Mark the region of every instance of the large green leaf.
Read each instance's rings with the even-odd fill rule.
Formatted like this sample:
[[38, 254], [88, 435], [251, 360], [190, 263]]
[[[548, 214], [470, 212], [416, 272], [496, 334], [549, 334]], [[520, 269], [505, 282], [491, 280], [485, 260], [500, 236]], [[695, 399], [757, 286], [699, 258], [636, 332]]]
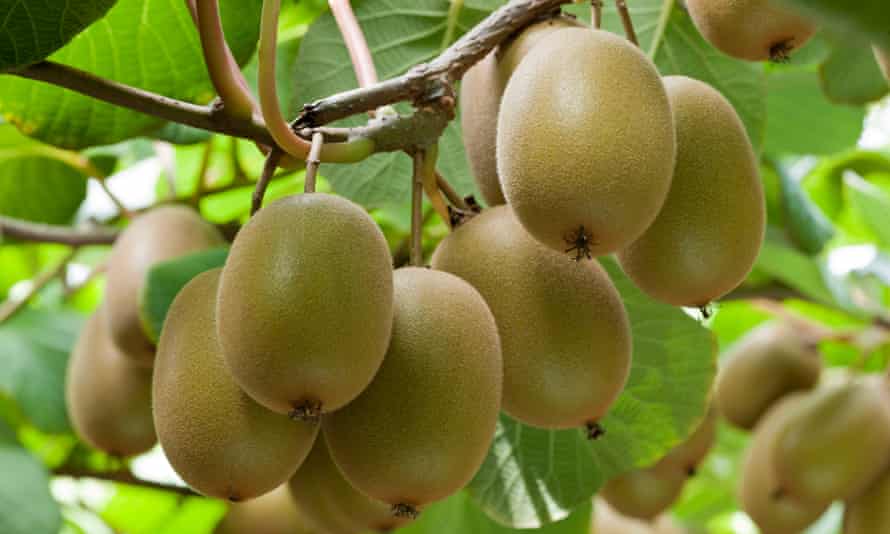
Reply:
[[27, 309], [0, 325], [0, 393], [10, 397], [15, 400], [25, 417], [36, 427], [47, 432], [60, 433], [70, 430], [64, 395], [64, 382], [68, 357], [83, 321], [79, 315], [59, 311], [51, 312]]
[[[85, 70], [97, 75], [180, 99], [200, 103], [208, 102], [214, 95], [205, 67], [198, 36], [183, 0], [120, 0], [105, 17], [49, 58]], [[117, 142], [158, 128], [163, 122], [152, 117], [116, 107], [42, 83], [2, 75], [0, 79], [0, 111], [25, 133], [55, 145], [76, 148]], [[260, 0], [222, 0], [220, 4], [227, 38], [238, 61], [244, 63], [251, 57], [258, 37]]]
[[0, 20], [4, 21], [0, 29], [0, 72], [12, 68], [29, 64], [43, 59], [66, 44], [76, 35], [104, 15], [117, 0], [80, 0], [73, 2], [69, 0], [45, 0], [38, 2], [15, 0], [0, 0]]
[[780, 0], [783, 2], [810, 15], [817, 21], [847, 36], [848, 39], [855, 39], [863, 42], [874, 41], [882, 44], [890, 50], [890, 12], [887, 8], [886, 0], [858, 0], [854, 2], [838, 0]]
[[834, 304], [833, 294], [827, 285], [821, 268], [817, 260], [800, 252], [784, 243], [781, 239], [768, 233], [756, 262], [756, 267], [784, 284], [821, 303]]
[[817, 254], [834, 235], [835, 231], [831, 223], [821, 211], [805, 193], [798, 180], [791, 175], [790, 170], [779, 164], [774, 167], [780, 178], [782, 204], [786, 220], [787, 229], [794, 241], [802, 250], [810, 254]]
[[65, 162], [65, 158], [78, 156], [37, 142], [20, 135], [12, 125], [2, 124], [0, 128], [0, 214], [23, 219], [56, 224], [68, 224], [85, 197], [87, 177], [79, 170]]
[[687, 436], [703, 417], [716, 369], [715, 342], [710, 332], [681, 310], [652, 300], [635, 287], [612, 260], [604, 260], [604, 265], [621, 293], [631, 321], [634, 347], [631, 375], [626, 388], [602, 423], [607, 434], [590, 444], [580, 430], [551, 431], [527, 427], [503, 415], [493, 446], [485, 463], [468, 489], [475, 500], [494, 520], [516, 528], [533, 528], [565, 518], [574, 508], [588, 501], [606, 480], [623, 472], [650, 464]]
[[879, 245], [890, 251], [890, 194], [867, 181], [853, 172], [849, 172], [844, 177], [844, 184], [848, 193], [847, 197], [855, 210], [859, 213], [863, 220], [875, 234], [879, 241]]
[[4, 534], [57, 534], [62, 525], [61, 513], [49, 490], [49, 476], [46, 469], [23, 448], [3, 442], [0, 446], [0, 519], [0, 531]]
[[826, 60], [820, 67], [820, 79], [822, 89], [831, 101], [842, 104], [855, 105], [862, 105], [879, 99], [887, 94], [888, 86], [876, 62], [871, 47], [865, 46], [861, 43], [836, 42]]

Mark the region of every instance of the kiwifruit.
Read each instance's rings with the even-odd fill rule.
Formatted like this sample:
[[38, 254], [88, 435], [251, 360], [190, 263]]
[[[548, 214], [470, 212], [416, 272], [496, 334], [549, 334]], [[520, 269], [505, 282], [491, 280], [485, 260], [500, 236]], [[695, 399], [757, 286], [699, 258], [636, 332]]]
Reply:
[[670, 76], [663, 78], [676, 124], [677, 146], [676, 166], [666, 202], [655, 220], [643, 234], [618, 255], [622, 267], [635, 284], [652, 297], [672, 305], [702, 307], [738, 286], [750, 271], [760, 250], [765, 230], [765, 200], [759, 174], [759, 164], [742, 122], [729, 102], [717, 91], [705, 83], [682, 76]]
[[290, 487], [298, 507], [307, 519], [320, 530], [327, 528], [340, 532], [352, 532], [357, 533], [369, 531], [386, 532], [393, 530], [407, 523], [409, 519], [392, 515], [391, 505], [374, 500], [355, 489], [343, 476], [331, 457], [323, 433], [318, 438], [307, 459], [290, 480]]
[[626, 516], [644, 520], [652, 520], [670, 507], [680, 495], [688, 478], [687, 472], [675, 463], [667, 461], [660, 461], [651, 467], [627, 472], [611, 479], [601, 489], [600, 494], [614, 509]]
[[887, 531], [890, 521], [890, 475], [890, 470], [886, 470], [863, 494], [853, 499], [846, 504], [844, 516], [844, 534], [879, 534]]
[[711, 407], [691, 435], [683, 442], [671, 450], [660, 462], [665, 463], [672, 463], [690, 476], [694, 475], [699, 465], [705, 458], [712, 448], [716, 440], [718, 419], [716, 410]]
[[652, 524], [652, 534], [689, 534], [687, 529], [682, 526], [677, 522], [668, 514], [664, 514], [657, 518]]
[[776, 466], [773, 452], [779, 435], [784, 431], [790, 420], [805, 402], [806, 394], [796, 392], [779, 399], [764, 415], [755, 428], [754, 434], [744, 458], [738, 496], [741, 507], [758, 526], [763, 534], [796, 534], [801, 532], [821, 516], [827, 508], [827, 503], [817, 504], [803, 502], [789, 494], [782, 491], [776, 472]]
[[161, 206], [136, 217], [117, 239], [108, 259], [106, 291], [105, 296], [111, 335], [124, 354], [146, 365], [151, 365], [154, 357], [154, 347], [144, 330], [140, 312], [142, 295], [147, 273], [155, 264], [204, 249], [223, 246], [225, 241], [217, 229], [205, 221], [193, 209], [183, 206]]
[[463, 225], [441, 242], [432, 259], [432, 267], [458, 275], [475, 287], [487, 301], [497, 322], [504, 354], [504, 410], [513, 417], [534, 426], [549, 428], [594, 427], [624, 388], [630, 369], [632, 342], [628, 318], [620, 296], [602, 267], [596, 262], [575, 262], [539, 243], [524, 230], [508, 206], [487, 209]]
[[728, 421], [739, 428], [750, 430], [773, 403], [786, 394], [815, 387], [819, 382], [822, 365], [817, 346], [806, 338], [790, 324], [779, 322], [770, 322], [754, 329], [733, 345], [725, 354], [717, 380], [715, 401], [720, 412]]
[[110, 337], [105, 308], [101, 308], [90, 317], [82, 330], [69, 360], [66, 381], [66, 396], [68, 412], [75, 431], [80, 438], [95, 447], [116, 456], [129, 456], [148, 451], [157, 441], [153, 422], [151, 405], [152, 371], [135, 363], [122, 353]]
[[875, 45], [873, 48], [876, 59], [878, 63], [885, 78], [890, 82], [890, 55], [887, 51], [882, 49]]
[[307, 525], [297, 508], [286, 485], [283, 485], [268, 493], [248, 502], [232, 504], [223, 520], [216, 527], [214, 534], [315, 534]]
[[469, 482], [482, 464], [493, 438], [501, 402], [503, 365], [495, 320], [480, 294], [466, 282], [448, 273], [419, 268], [401, 268], [394, 273], [395, 305], [392, 339], [383, 364], [370, 386], [352, 403], [324, 418], [323, 427], [331, 455], [346, 479], [358, 490], [373, 498], [392, 505], [395, 515], [412, 517], [423, 506], [451, 495]]
[[227, 499], [235, 502], [259, 497], [286, 482], [308, 455], [320, 425], [293, 421], [258, 404], [240, 389], [230, 375], [221, 353], [216, 332], [216, 296], [221, 269], [213, 269], [196, 276], [179, 292], [169, 310], [162, 329], [153, 379], [154, 420], [160, 442], [172, 467], [192, 487], [205, 495]]
[[704, 38], [721, 51], [736, 58], [751, 61], [786, 61], [791, 53], [805, 44], [815, 32], [816, 28], [812, 22], [794, 12], [779, 5], [773, 0], [687, 0], [686, 7], [695, 25]]
[[522, 31], [514, 38], [503, 44], [466, 72], [462, 80], [460, 93], [461, 113], [461, 123], [467, 154], [476, 183], [486, 203], [490, 206], [501, 205], [505, 202], [497, 172], [496, 149], [496, 136], [497, 118], [503, 91], [513, 71], [526, 54], [547, 35], [558, 29], [581, 25], [576, 19], [564, 16], [556, 16], [531, 25]]
[[577, 259], [614, 252], [633, 242], [654, 220], [667, 197], [675, 162], [675, 133], [668, 97], [655, 66], [640, 49], [614, 33], [584, 28], [566, 28], [550, 34], [530, 51], [515, 70], [505, 90], [497, 126], [497, 158], [499, 175], [505, 196], [528, 232], [542, 243]]
[[591, 534], [651, 534], [652, 530], [647, 522], [625, 516], [614, 510], [603, 498], [596, 498], [595, 503], [592, 523]]
[[386, 239], [373, 220], [361, 207], [342, 197], [315, 193], [283, 198], [262, 209], [238, 232], [221, 275], [217, 308], [219, 337], [225, 359], [237, 383], [259, 403], [274, 411], [312, 420], [349, 403], [368, 385], [381, 364], [389, 341], [392, 319], [392, 262]]
[[840, 499], [850, 499], [860, 494], [880, 476], [890, 460], [890, 404], [887, 397], [887, 386], [882, 378], [852, 381], [843, 384], [824, 387], [807, 395], [798, 409], [778, 435], [773, 456], [782, 490], [805, 501], [819, 503]]

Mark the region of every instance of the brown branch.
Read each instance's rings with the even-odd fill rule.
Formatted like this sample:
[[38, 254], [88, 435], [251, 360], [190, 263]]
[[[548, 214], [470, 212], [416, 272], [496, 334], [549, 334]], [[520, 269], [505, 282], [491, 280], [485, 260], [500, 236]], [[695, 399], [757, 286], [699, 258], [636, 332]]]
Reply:
[[54, 62], [44, 61], [10, 72], [10, 74], [59, 86], [114, 105], [182, 124], [217, 133], [254, 140], [266, 145], [274, 146], [274, 141], [263, 125], [255, 120], [237, 120], [216, 112], [213, 107], [192, 104], [99, 77], [85, 71]]
[[118, 235], [118, 231], [107, 228], [91, 228], [83, 229], [29, 222], [5, 216], [0, 216], [0, 236], [28, 242], [58, 243], [73, 246], [110, 244], [114, 242]]
[[462, 78], [463, 74], [503, 40], [541, 16], [558, 8], [570, 0], [514, 0], [490, 15], [436, 58], [428, 63], [417, 65], [401, 76], [387, 80], [366, 88], [343, 92], [306, 105], [295, 125], [302, 127], [322, 125], [356, 114], [370, 111], [383, 106], [407, 100], [420, 104], [446, 97], [453, 97], [452, 83]]
[[638, 40], [630, 14], [625, 0], [616, 0], [616, 6], [622, 22], [627, 39], [635, 45], [639, 46]]
[[276, 148], [271, 151], [267, 157], [264, 165], [262, 173], [257, 183], [252, 196], [252, 201], [250, 214], [252, 216], [258, 212], [262, 205], [263, 201], [268, 185], [274, 174], [283, 155], [282, 151]]
[[68, 264], [78, 252], [76, 248], [68, 253], [55, 267], [42, 273], [33, 279], [31, 287], [28, 292], [23, 298], [14, 300], [6, 300], [0, 307], [0, 323], [3, 323], [14, 315], [45, 287], [54, 279], [64, 274]]
[[68, 466], [63, 466], [54, 470], [53, 474], [57, 476], [63, 476], [77, 478], [90, 478], [121, 483], [153, 489], [166, 491], [186, 496], [199, 496], [199, 494], [188, 488], [179, 486], [171, 485], [140, 479], [136, 477], [128, 470], [123, 469], [103, 472]]

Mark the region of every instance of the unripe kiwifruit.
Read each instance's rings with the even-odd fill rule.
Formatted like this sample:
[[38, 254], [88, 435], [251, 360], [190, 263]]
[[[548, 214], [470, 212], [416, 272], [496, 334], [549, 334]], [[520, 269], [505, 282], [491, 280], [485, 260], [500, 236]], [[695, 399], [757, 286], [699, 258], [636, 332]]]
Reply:
[[142, 294], [147, 273], [155, 264], [197, 251], [224, 245], [225, 241], [217, 229], [205, 221], [191, 208], [176, 205], [155, 208], [134, 219], [118, 238], [109, 256], [105, 297], [111, 336], [124, 354], [146, 365], [151, 365], [154, 358], [154, 347], [145, 332], [140, 314]]
[[154, 418], [159, 440], [172, 467], [192, 487], [205, 495], [227, 499], [235, 502], [254, 498], [269, 492], [287, 481], [309, 453], [318, 431], [318, 425], [292, 420], [259, 405], [239, 388], [229, 373], [221, 353], [216, 332], [216, 296], [221, 268], [199, 274], [179, 292], [168, 311], [161, 334], [153, 380]]
[[152, 448], [157, 441], [152, 416], [151, 400], [152, 382], [152, 371], [137, 364], [123, 354], [110, 337], [105, 308], [100, 308], [89, 319], [82, 330], [69, 360], [66, 381], [66, 398], [68, 411], [73, 427], [80, 438], [95, 447], [116, 456], [129, 456], [145, 452]]
[[529, 234], [548, 246], [577, 258], [606, 254], [628, 246], [654, 221], [668, 193], [675, 162], [675, 132], [669, 102], [658, 72], [647, 56], [627, 40], [609, 32], [584, 28], [566, 28], [550, 34], [529, 52], [514, 72], [504, 92], [497, 128], [497, 163], [505, 196]]
[[720, 413], [732, 424], [746, 430], [753, 428], [762, 415], [781, 397], [791, 392], [810, 389], [818, 384], [822, 368], [820, 355], [816, 346], [791, 325], [779, 322], [770, 322], [751, 331], [728, 350], [723, 360], [717, 380], [715, 400]]
[[774, 0], [687, 0], [686, 5], [694, 23], [704, 38], [717, 48], [730, 56], [749, 61], [785, 61], [793, 51], [804, 45], [815, 32], [816, 28], [812, 22], [796, 13], [780, 5]]
[[482, 60], [466, 72], [462, 80], [460, 96], [462, 129], [467, 155], [477, 185], [486, 203], [490, 206], [500, 205], [506, 202], [504, 198], [497, 172], [496, 147], [497, 118], [502, 94], [513, 71], [526, 54], [547, 35], [556, 30], [581, 25], [576, 19], [564, 16], [556, 16], [531, 25], [490, 53]]
[[670, 76], [663, 78], [676, 124], [677, 146], [676, 166], [666, 202], [654, 222], [642, 235], [619, 254], [622, 267], [635, 284], [652, 297], [672, 305], [702, 307], [738, 286], [750, 271], [760, 250], [765, 230], [765, 201], [759, 173], [759, 164], [742, 122], [729, 102], [717, 91], [705, 83], [682, 76]]
[[407, 523], [410, 519], [394, 516], [390, 505], [373, 499], [355, 489], [343, 476], [331, 457], [324, 436], [320, 435], [306, 460], [290, 480], [290, 488], [298, 507], [309, 522], [320, 530], [329, 529], [339, 533], [376, 531], [377, 532], [389, 532]]
[[632, 344], [629, 322], [621, 297], [598, 262], [576, 262], [536, 241], [524, 229], [508, 206], [499, 206], [485, 211], [463, 225], [441, 242], [432, 259], [432, 267], [458, 275], [475, 287], [487, 301], [497, 322], [504, 354], [504, 410], [513, 417], [531, 425], [548, 428], [594, 427], [622, 391], [630, 371]]
[[680, 495], [688, 478], [688, 474], [675, 463], [660, 461], [651, 467], [627, 472], [611, 479], [602, 488], [600, 494], [614, 509], [626, 516], [644, 520], [652, 520], [670, 507]]
[[223, 520], [216, 527], [214, 534], [314, 534], [298, 510], [287, 486], [283, 485], [268, 493], [248, 502], [232, 504]]
[[885, 78], [890, 82], [890, 54], [876, 45], [873, 48], [876, 59], [878, 63]]
[[817, 390], [806, 396], [785, 427], [778, 435], [773, 456], [782, 490], [807, 502], [822, 503], [838, 499], [850, 499], [859, 495], [881, 475], [890, 460], [890, 407], [886, 383], [880, 378], [858, 380]]
[[394, 277], [395, 301], [392, 339], [383, 364], [370, 386], [352, 403], [324, 418], [323, 427], [331, 455], [345, 477], [355, 488], [371, 497], [392, 505], [396, 515], [413, 516], [423, 506], [451, 495], [469, 482], [482, 464], [493, 438], [501, 403], [503, 365], [495, 321], [481, 295], [467, 283], [448, 273], [419, 268], [404, 268], [396, 271]]
[[861, 495], [848, 502], [845, 509], [843, 534], [879, 534], [887, 531], [890, 521], [890, 470], [887, 470]]
[[804, 502], [781, 490], [773, 454], [777, 440], [806, 398], [806, 394], [798, 392], [788, 395], [778, 400], [764, 415], [757, 425], [744, 458], [738, 495], [741, 507], [758, 526], [763, 534], [795, 534], [800, 533], [821, 516], [827, 508], [827, 503], [817, 504]]
[[315, 419], [322, 413], [333, 412], [354, 399], [368, 385], [381, 364], [388, 344], [392, 320], [392, 261], [385, 237], [364, 209], [346, 199], [332, 195], [316, 193], [283, 198], [260, 210], [238, 233], [221, 275], [217, 309], [219, 338], [227, 364], [239, 385], [258, 402], [270, 409], [299, 418]]

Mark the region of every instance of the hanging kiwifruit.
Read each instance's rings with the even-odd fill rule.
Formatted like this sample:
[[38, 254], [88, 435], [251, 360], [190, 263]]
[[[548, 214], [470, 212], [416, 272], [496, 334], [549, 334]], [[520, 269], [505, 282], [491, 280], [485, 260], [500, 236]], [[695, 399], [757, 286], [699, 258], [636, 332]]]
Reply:
[[283, 485], [273, 491], [248, 502], [232, 504], [223, 520], [216, 527], [213, 534], [323, 534], [309, 528], [307, 523], [294, 502], [287, 486]]

